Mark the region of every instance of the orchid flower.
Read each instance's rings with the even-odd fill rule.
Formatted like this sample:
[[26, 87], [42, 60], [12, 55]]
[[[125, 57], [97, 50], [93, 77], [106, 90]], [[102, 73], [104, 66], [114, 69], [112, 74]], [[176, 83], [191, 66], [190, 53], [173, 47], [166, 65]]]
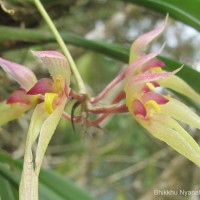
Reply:
[[185, 104], [169, 95], [163, 95], [158, 92], [158, 88], [162, 87], [171, 89], [188, 97], [200, 103], [200, 96], [184, 81], [175, 74], [182, 68], [180, 68], [172, 72], [167, 72], [163, 71], [164, 63], [155, 57], [161, 52], [162, 48], [156, 52], [145, 54], [144, 51], [147, 45], [155, 38], [162, 33], [166, 25], [166, 20], [160, 27], [139, 37], [133, 44], [131, 48], [130, 63], [125, 72], [125, 85], [124, 90], [126, 94], [126, 104], [129, 111], [138, 122], [154, 136], [167, 144], [200, 167], [200, 148], [193, 138], [186, 131], [180, 124], [179, 121], [193, 126], [200, 129], [200, 117], [196, 114], [188, 107]]
[[[32, 116], [27, 136], [24, 159], [24, 163], [20, 186], [20, 200], [27, 199], [34, 200], [38, 199], [38, 177], [44, 155], [48, 145], [59, 122], [63, 112], [69, 96], [70, 88], [69, 88], [71, 72], [66, 58], [61, 53], [54, 51], [39, 51], [32, 53], [41, 59], [41, 60], [47, 67], [52, 79], [48, 78], [42, 78], [38, 82], [33, 72], [27, 68], [18, 64], [0, 58], [0, 64], [5, 71], [20, 84], [21, 88], [15, 92], [5, 101], [0, 104], [0, 119], [4, 115], [6, 119], [1, 124], [14, 119], [32, 107], [36, 106]], [[35, 156], [33, 156], [33, 145], [38, 137], [38, 142], [36, 147]]]
[[0, 125], [2, 125], [8, 122], [17, 118], [22, 114], [31, 108], [36, 104], [37, 100], [37, 95], [33, 96], [30, 96], [25, 93], [37, 82], [37, 81], [36, 77], [33, 72], [29, 69], [23, 66], [6, 60], [2, 58], [0, 58], [0, 65], [4, 71], [20, 84], [20, 89], [12, 93], [7, 99], [0, 103]]

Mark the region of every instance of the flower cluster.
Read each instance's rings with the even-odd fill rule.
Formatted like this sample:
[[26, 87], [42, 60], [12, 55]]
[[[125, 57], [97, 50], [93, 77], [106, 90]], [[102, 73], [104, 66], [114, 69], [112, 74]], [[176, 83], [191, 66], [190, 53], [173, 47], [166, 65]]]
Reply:
[[194, 100], [200, 103], [200, 97], [189, 85], [175, 74], [182, 68], [180, 68], [172, 72], [166, 72], [163, 70], [164, 66], [163, 62], [156, 58], [162, 49], [150, 54], [144, 54], [144, 50], [147, 45], [165, 29], [166, 22], [158, 28], [141, 36], [132, 44], [130, 58], [130, 63], [125, 72], [125, 85], [124, 90], [126, 94], [126, 104], [129, 111], [138, 122], [153, 135], [159, 139], [165, 142], [177, 151], [195, 163], [200, 167], [200, 148], [193, 138], [183, 129], [179, 122], [180, 121], [200, 129], [200, 117], [197, 115], [188, 107], [183, 103], [169, 95], [163, 95], [159, 93], [157, 88], [167, 88], [173, 90]]
[[[182, 67], [172, 72], [168, 72], [164, 71], [165, 64], [157, 58], [163, 47], [158, 51], [146, 54], [145, 49], [151, 41], [161, 34], [165, 29], [167, 18], [166, 21], [159, 27], [141, 36], [133, 43], [131, 47], [129, 63], [128, 67], [117, 76], [99, 95], [92, 99], [88, 96], [74, 92], [69, 86], [70, 82], [71, 71], [65, 56], [56, 51], [43, 51], [33, 52], [34, 55], [41, 59], [49, 71], [51, 78], [43, 78], [38, 80], [32, 71], [26, 67], [0, 58], [0, 66], [20, 85], [19, 89], [11, 94], [7, 99], [0, 103], [0, 126], [17, 118], [25, 112], [35, 107], [31, 120], [27, 136], [24, 159], [24, 164], [20, 188], [21, 199], [28, 199], [33, 196], [37, 200], [38, 177], [45, 152], [62, 115], [74, 122], [80, 121], [83, 117], [81, 116], [73, 117], [73, 111], [71, 116], [64, 112], [65, 105], [72, 97], [77, 100], [75, 106], [82, 104], [82, 109], [84, 112], [96, 114], [98, 117], [92, 120], [84, 117], [84, 121], [91, 126], [96, 126], [110, 114], [125, 112], [129, 111], [136, 120], [155, 137], [165, 142], [181, 154], [186, 157], [200, 167], [200, 147], [185, 129], [181, 126], [180, 122], [188, 124], [200, 129], [200, 117], [189, 108], [185, 104], [169, 95], [158, 92], [159, 88], [167, 88], [186, 96], [200, 103], [200, 97], [189, 85], [176, 75], [180, 71]], [[110, 105], [99, 106], [98, 102], [103, 99], [106, 94], [117, 84], [124, 81], [124, 89], [116, 95]], [[38, 137], [36, 152], [34, 158], [32, 147]]]
[[[9, 61], [4, 59], [0, 58], [0, 65], [10, 76], [20, 84], [20, 88], [9, 96], [5, 101], [1, 102], [0, 109], [0, 123], [1, 125], [18, 117], [26, 111], [34, 107], [35, 107], [31, 120], [27, 136], [24, 159], [24, 164], [20, 187], [20, 199], [33, 197], [37, 200], [38, 191], [37, 193], [38, 185], [38, 177], [44, 155], [50, 140], [59, 122], [62, 115], [69, 96], [70, 88], [69, 88], [71, 72], [67, 60], [61, 53], [54, 51], [40, 51], [32, 53], [39, 58], [46, 65], [52, 78], [43, 78], [37, 81], [36, 77], [33, 72], [26, 67]], [[33, 156], [32, 147], [38, 137], [38, 142], [35, 157]]]
[[[49, 71], [52, 78], [43, 78], [38, 81], [36, 77], [32, 71], [26, 67], [9, 61], [2, 58], [0, 58], [0, 66], [15, 80], [20, 84], [20, 88], [9, 96], [6, 101], [2, 102], [1, 101], [0, 119], [1, 117], [0, 125], [19, 117], [22, 114], [36, 105], [40, 100], [44, 101], [45, 108], [47, 113], [52, 113], [56, 107], [62, 104], [60, 103], [68, 97], [70, 91], [69, 87], [70, 81], [70, 76], [71, 72], [66, 59], [61, 53], [54, 51], [39, 51], [37, 52], [32, 52], [35, 56], [39, 57], [48, 68]], [[6, 115], [1, 114], [1, 113], [6, 112]]]

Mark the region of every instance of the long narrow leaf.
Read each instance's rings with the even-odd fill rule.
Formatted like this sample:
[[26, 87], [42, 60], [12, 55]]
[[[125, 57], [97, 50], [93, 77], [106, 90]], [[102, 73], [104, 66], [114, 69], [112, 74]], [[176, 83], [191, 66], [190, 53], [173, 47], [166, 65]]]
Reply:
[[[104, 42], [84, 39], [85, 38], [74, 33], [68, 32], [65, 31], [60, 33], [62, 36], [65, 43], [70, 44], [87, 49], [91, 50], [96, 51], [103, 54], [120, 60], [126, 62], [128, 61], [127, 54], [129, 51], [129, 49], [121, 45], [113, 44], [108, 44]], [[22, 41], [26, 42], [31, 45], [32, 44], [43, 43], [56, 42], [56, 40], [52, 34], [48, 31], [44, 30], [24, 29], [15, 28], [11, 27], [4, 26], [0, 26], [0, 44], [5, 41], [10, 40], [18, 41]], [[2, 45], [0, 47], [0, 51], [5, 51], [6, 49], [7, 48]]]
[[[40, 174], [39, 181], [40, 181], [39, 186], [39, 194], [40, 200], [54, 199], [59, 200], [75, 200], [79, 199], [84, 200], [92, 200], [96, 199], [94, 198], [89, 194], [83, 190], [79, 188], [71, 181], [59, 174], [50, 170], [44, 170], [42, 169]], [[20, 176], [22, 169], [23, 164], [21, 160], [13, 160], [8, 154], [1, 152], [0, 153], [0, 162], [3, 164], [0, 164], [0, 176], [4, 177], [11, 185], [17, 189], [18, 189], [20, 180]], [[3, 163], [11, 167], [11, 169], [7, 168]]]
[[[105, 42], [101, 41], [88, 40], [78, 35], [67, 32], [61, 32], [62, 37], [67, 44], [71, 44], [80, 47], [98, 52], [115, 59], [128, 63], [130, 47], [120, 45], [116, 44], [109, 44]], [[56, 41], [52, 34], [47, 31], [42, 30], [19, 29], [10, 27], [0, 26], [0, 43], [7, 40], [13, 40], [31, 42], [37, 43], [44, 42], [54, 42]], [[199, 83], [195, 80], [200, 80], [200, 73], [188, 65], [184, 65], [183, 69], [177, 74], [180, 77], [188, 83], [194, 89], [200, 94], [200, 90]], [[166, 70], [173, 71], [179, 67], [183, 64], [169, 58], [161, 56], [159, 58], [165, 62], [167, 67]], [[3, 49], [0, 47], [0, 51]]]
[[199, 13], [200, 1], [198, 0], [152, 0], [124, 0], [122, 1], [130, 2], [134, 4], [137, 4], [145, 7], [148, 9], [152, 9], [158, 12], [162, 12], [165, 16], [168, 12], [170, 16], [171, 17], [184, 23], [195, 28], [195, 29], [200, 30], [200, 11]]
[[7, 181], [9, 180], [7, 180], [1, 176], [0, 177], [0, 196], [1, 200], [14, 200], [14, 195], [12, 190], [11, 187], [10, 183]]
[[82, 190], [78, 189], [77, 191], [77, 188], [72, 181], [67, 180], [62, 176], [59, 174], [49, 170], [46, 170], [41, 173], [40, 178], [41, 182], [43, 183], [50, 188], [55, 191], [63, 197], [64, 199], [69, 200], [79, 200], [77, 199], [86, 200], [94, 200], [94, 198], [92, 197], [87, 193]]
[[0, 165], [0, 175], [10, 182], [14, 188], [15, 187], [17, 189], [18, 189], [20, 178], [20, 174], [16, 173], [16, 172], [14, 173], [13, 171], [9, 170], [4, 166], [1, 164]]

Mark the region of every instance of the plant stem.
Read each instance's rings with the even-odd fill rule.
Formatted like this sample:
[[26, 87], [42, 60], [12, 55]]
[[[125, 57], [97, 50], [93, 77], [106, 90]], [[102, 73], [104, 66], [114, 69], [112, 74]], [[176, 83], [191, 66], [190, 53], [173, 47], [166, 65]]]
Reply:
[[54, 24], [46, 11], [40, 1], [41, 0], [33, 0], [36, 6], [46, 22], [54, 35], [59, 45], [62, 50], [68, 61], [77, 84], [79, 88], [79, 92], [85, 94], [87, 94], [87, 92], [83, 81], [80, 74], [72, 57], [63, 40]]
[[110, 113], [108, 114], [119, 113], [123, 113], [128, 111], [128, 110], [125, 104], [123, 105], [121, 105], [117, 107], [117, 105], [112, 105], [109, 107], [105, 107], [101, 106], [103, 107], [98, 107], [88, 110], [88, 111], [93, 113], [95, 114], [99, 114], [104, 113], [102, 114]]
[[125, 75], [125, 71], [122, 71], [119, 75], [114, 78], [104, 89], [100, 94], [97, 95], [99, 96], [94, 97], [91, 101], [92, 104], [94, 104], [98, 102], [105, 97], [108, 92], [118, 83], [123, 80]]

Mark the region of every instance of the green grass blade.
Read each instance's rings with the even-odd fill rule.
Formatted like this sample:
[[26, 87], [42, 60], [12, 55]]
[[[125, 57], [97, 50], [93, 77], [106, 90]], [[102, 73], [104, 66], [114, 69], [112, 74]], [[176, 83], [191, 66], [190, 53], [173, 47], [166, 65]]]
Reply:
[[[85, 38], [74, 33], [68, 32], [61, 32], [61, 34], [65, 43], [70, 44], [87, 49], [93, 50], [108, 56], [127, 62], [127, 48], [120, 45], [114, 44], [108, 44], [104, 42], [84, 39]], [[4, 26], [0, 26], [0, 44], [4, 42], [5, 41], [21, 41], [26, 42], [31, 45], [41, 43], [56, 42], [56, 41], [53, 35], [49, 32], [45, 30], [23, 29], [16, 28]], [[0, 47], [0, 51], [4, 52], [7, 48], [2, 45]]]
[[169, 12], [169, 16], [186, 24], [189, 25], [198, 30], [200, 30], [200, 11], [199, 13], [200, 1], [198, 0], [124, 0], [122, 1], [129, 2], [130, 2], [134, 4], [140, 5], [149, 9], [149, 8], [162, 13], [165, 15]]
[[[39, 186], [39, 192], [40, 200], [47, 200], [51, 199], [62, 200], [75, 200], [79, 199], [84, 200], [92, 200], [96, 199], [94, 198], [87, 192], [79, 188], [71, 181], [59, 174], [53, 171], [49, 170], [41, 170], [39, 181], [40, 181]], [[20, 180], [20, 176], [22, 169], [22, 161], [20, 160], [13, 160], [8, 154], [1, 152], [0, 153], [0, 177], [2, 177], [9, 182], [10, 185], [15, 188], [18, 189]], [[5, 167], [10, 165], [10, 168]]]
[[66, 200], [75, 200], [79, 199], [84, 200], [93, 200], [95, 199], [86, 192], [80, 189], [77, 189], [77, 187], [72, 181], [68, 180], [61, 175], [52, 171], [48, 170], [43, 171], [40, 176], [40, 181], [46, 186], [54, 191], [61, 196]]
[[[109, 44], [105, 42], [100, 41], [88, 40], [78, 35], [67, 32], [63, 32], [61, 33], [62, 35], [64, 40], [67, 44], [71, 44], [80, 47], [100, 53], [115, 59], [123, 62], [128, 63], [129, 55], [129, 47], [120, 45], [118, 44]], [[55, 42], [53, 35], [46, 31], [36, 30], [25, 29], [21, 29], [9, 27], [0, 26], [0, 43], [6, 40], [10, 40], [10, 37], [12, 40], [23, 41], [27, 41], [37, 43], [51, 42]], [[200, 89], [199, 84], [197, 80], [200, 80], [200, 73], [192, 68], [191, 66], [186, 65], [185, 64], [183, 68], [177, 75], [180, 77], [188, 83], [194, 89], [198, 92], [200, 93]], [[166, 70], [171, 71], [175, 70], [183, 64], [179, 62], [172, 59], [161, 56], [160, 55], [160, 59], [164, 61], [166, 64]], [[2, 50], [1, 46], [0, 48], [0, 52]], [[15, 34], [12, 33], [15, 32]]]
[[0, 199], [3, 200], [15, 200], [14, 197], [14, 195], [10, 184], [4, 177], [0, 176], [0, 197], [1, 197]]

